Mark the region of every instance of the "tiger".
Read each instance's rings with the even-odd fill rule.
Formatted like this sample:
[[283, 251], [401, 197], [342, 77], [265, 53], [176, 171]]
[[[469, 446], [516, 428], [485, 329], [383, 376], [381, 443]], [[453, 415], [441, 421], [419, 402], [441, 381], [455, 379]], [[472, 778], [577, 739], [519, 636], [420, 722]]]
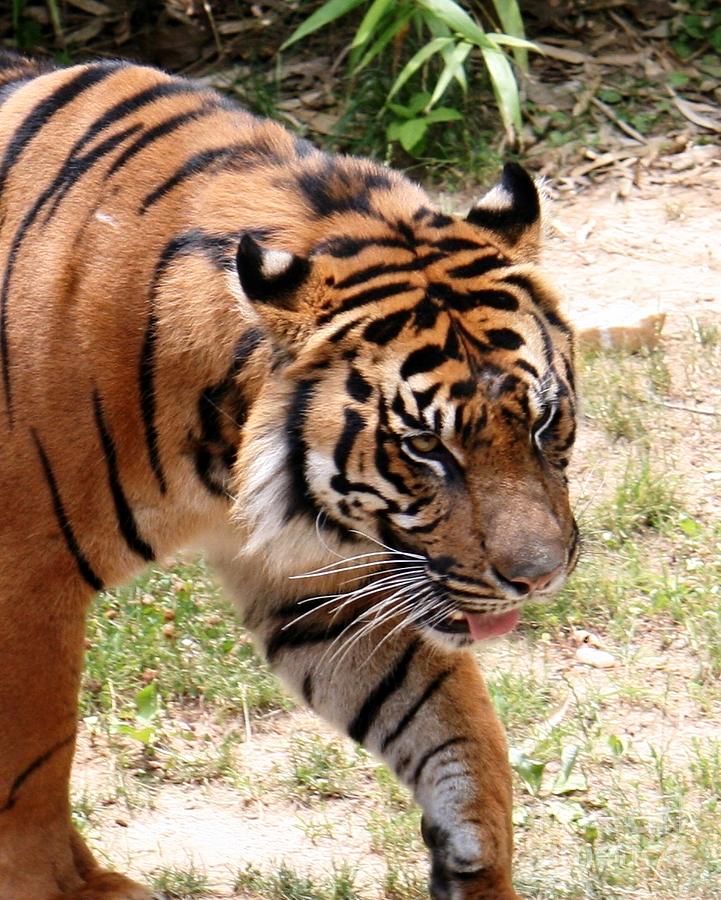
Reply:
[[574, 339], [557, 294], [541, 273], [542, 203], [535, 180], [514, 161], [464, 217], [441, 211], [416, 182], [375, 161], [323, 152], [274, 121], [257, 117], [206, 85], [123, 60], [100, 60], [59, 68], [5, 51], [0, 58], [0, 893], [3, 900], [149, 900], [149, 889], [99, 864], [71, 823], [69, 792], [87, 612], [93, 597], [184, 547], [203, 552], [263, 655], [299, 701], [382, 760], [410, 790], [422, 813], [422, 836], [430, 855], [429, 891], [436, 899], [519, 900], [512, 879], [512, 786], [506, 741], [472, 649], [475, 643], [514, 629], [525, 603], [557, 593], [576, 562], [579, 540], [569, 498], [567, 469], [575, 433]]

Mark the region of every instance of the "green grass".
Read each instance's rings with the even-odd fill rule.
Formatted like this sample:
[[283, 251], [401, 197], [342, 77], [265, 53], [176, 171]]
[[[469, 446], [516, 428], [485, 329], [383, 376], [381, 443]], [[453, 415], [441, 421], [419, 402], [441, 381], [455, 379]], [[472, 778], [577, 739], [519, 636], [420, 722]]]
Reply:
[[84, 715], [133, 712], [135, 697], [150, 683], [154, 684], [163, 704], [211, 707], [235, 715], [288, 707], [289, 701], [277, 681], [257, 655], [235, 616], [201, 563], [176, 567], [166, 572], [153, 570], [130, 586], [102, 595], [92, 608], [88, 625], [86, 670], [81, 706]]
[[234, 884], [234, 891], [252, 894], [272, 900], [360, 900], [361, 896], [355, 886], [355, 874], [352, 868], [345, 866], [340, 867], [330, 876], [319, 878], [299, 873], [282, 862], [275, 872], [262, 872], [254, 866], [248, 866], [237, 874]]
[[164, 868], [156, 870], [152, 878], [152, 886], [155, 890], [164, 892], [165, 896], [174, 900], [192, 900], [192, 898], [207, 896], [211, 891], [207, 876], [192, 865], [185, 869], [175, 868]]
[[327, 741], [317, 735], [298, 735], [289, 743], [290, 773], [286, 781], [289, 790], [294, 797], [306, 803], [314, 799], [323, 799], [345, 797], [352, 793], [357, 776], [356, 767], [356, 760], [349, 756], [338, 741]]

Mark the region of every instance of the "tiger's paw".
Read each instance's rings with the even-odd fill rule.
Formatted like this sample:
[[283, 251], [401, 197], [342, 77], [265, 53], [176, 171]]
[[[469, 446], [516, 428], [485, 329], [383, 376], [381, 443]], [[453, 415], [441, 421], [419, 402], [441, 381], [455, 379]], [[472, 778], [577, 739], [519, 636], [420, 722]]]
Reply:
[[522, 900], [511, 884], [510, 866], [488, 864], [487, 855], [483, 852], [478, 838], [462, 833], [454, 838], [449, 831], [441, 826], [431, 824], [424, 815], [422, 822], [422, 837], [431, 854], [430, 894], [433, 900]]
[[56, 895], [52, 900], [166, 900], [162, 894], [152, 892], [124, 876], [119, 874], [105, 871], [98, 871], [88, 876], [83, 886], [73, 891]]

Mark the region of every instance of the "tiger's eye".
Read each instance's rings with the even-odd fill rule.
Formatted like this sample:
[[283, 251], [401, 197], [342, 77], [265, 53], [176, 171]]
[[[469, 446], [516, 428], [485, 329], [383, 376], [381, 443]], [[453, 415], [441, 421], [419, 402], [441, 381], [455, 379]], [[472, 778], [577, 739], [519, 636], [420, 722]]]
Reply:
[[412, 450], [420, 454], [427, 454], [437, 450], [440, 446], [440, 440], [436, 435], [429, 432], [408, 436], [407, 441]]

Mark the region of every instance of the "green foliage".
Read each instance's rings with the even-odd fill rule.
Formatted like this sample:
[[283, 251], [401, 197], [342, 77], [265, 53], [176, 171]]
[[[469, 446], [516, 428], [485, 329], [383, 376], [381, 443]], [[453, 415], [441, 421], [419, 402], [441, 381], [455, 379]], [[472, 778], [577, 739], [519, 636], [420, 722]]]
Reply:
[[[495, 15], [506, 33], [488, 32], [456, 0], [329, 0], [293, 32], [281, 49], [285, 49], [361, 6], [366, 9], [350, 46], [349, 69], [355, 79], [373, 62], [378, 60], [391, 43], [397, 48], [401, 47], [405, 62], [388, 89], [383, 115], [389, 120], [386, 132], [388, 141], [400, 143], [404, 150], [413, 155], [422, 156], [429, 128], [434, 125], [460, 120], [462, 115], [458, 106], [438, 106], [454, 83], [464, 95], [468, 90], [468, 60], [473, 50], [478, 51], [483, 59], [507, 136], [513, 142], [521, 128], [520, 100], [515, 74], [504, 48], [510, 48], [519, 67], [526, 68], [528, 49], [534, 49], [534, 45], [525, 40], [520, 12], [516, 0], [494, 0]], [[401, 92], [408, 98], [401, 103], [396, 99]]]
[[721, 55], [721, 8], [716, 0], [688, 0], [677, 5], [678, 13], [672, 21], [671, 30], [673, 37], [671, 44], [674, 50], [682, 60], [686, 60], [705, 49], [709, 49]]

